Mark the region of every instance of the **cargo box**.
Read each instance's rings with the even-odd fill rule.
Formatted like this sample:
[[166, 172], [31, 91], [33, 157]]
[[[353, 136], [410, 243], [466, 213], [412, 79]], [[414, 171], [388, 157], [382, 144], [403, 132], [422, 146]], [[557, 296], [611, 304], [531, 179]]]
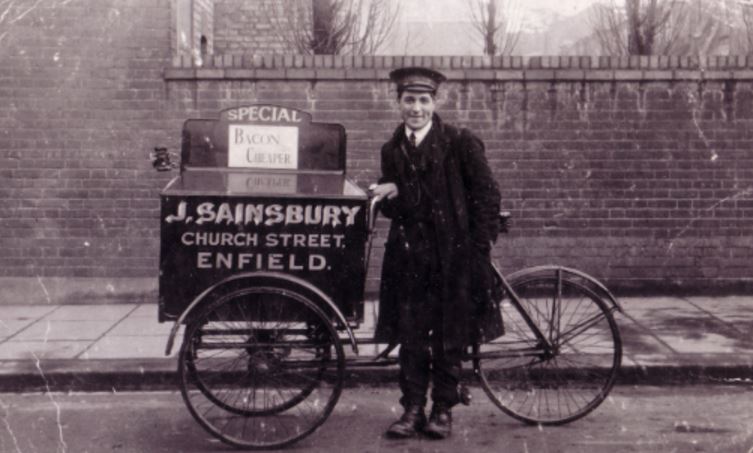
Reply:
[[348, 320], [357, 323], [363, 319], [363, 297], [365, 277], [365, 246], [367, 238], [367, 194], [345, 175], [346, 143], [344, 128], [338, 124], [313, 123], [308, 112], [267, 104], [245, 106], [224, 110], [216, 120], [187, 120], [184, 125], [179, 176], [170, 181], [161, 194], [161, 238], [159, 292], [159, 321], [176, 320], [190, 303], [205, 290], [233, 275], [259, 271], [281, 273], [303, 279], [328, 295]]

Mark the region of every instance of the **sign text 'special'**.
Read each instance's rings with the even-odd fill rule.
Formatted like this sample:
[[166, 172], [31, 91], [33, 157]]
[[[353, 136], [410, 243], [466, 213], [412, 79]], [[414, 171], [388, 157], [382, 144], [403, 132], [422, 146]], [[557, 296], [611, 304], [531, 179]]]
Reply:
[[301, 121], [297, 111], [282, 107], [281, 106], [256, 106], [242, 107], [226, 111], [228, 120], [234, 121], [271, 122], [289, 122], [296, 123]]

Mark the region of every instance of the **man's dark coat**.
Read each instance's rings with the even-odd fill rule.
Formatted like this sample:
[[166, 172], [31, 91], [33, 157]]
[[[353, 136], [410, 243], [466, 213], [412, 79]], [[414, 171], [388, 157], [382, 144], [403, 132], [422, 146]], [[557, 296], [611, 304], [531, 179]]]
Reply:
[[[474, 341], [480, 328], [484, 339], [494, 338], [502, 334], [502, 326], [499, 312], [491, 301], [493, 280], [489, 264], [490, 242], [496, 239], [498, 231], [498, 215], [500, 204], [500, 194], [487, 162], [482, 141], [466, 129], [460, 130], [444, 123], [434, 114], [432, 127], [424, 140], [428, 140], [428, 164], [428, 187], [424, 188], [432, 200], [431, 217], [435, 226], [442, 280], [441, 301], [445, 349], [464, 347]], [[404, 289], [411, 287], [410, 274], [405, 268], [411, 257], [406, 242], [404, 223], [413, 208], [408, 200], [410, 188], [406, 186], [413, 172], [405, 155], [404, 125], [400, 125], [391, 138], [381, 149], [382, 183], [391, 182], [397, 185], [399, 193], [397, 197], [382, 202], [381, 212], [392, 221], [385, 248], [380, 291], [380, 310], [375, 337], [378, 342], [400, 343], [415, 326], [406, 306]]]

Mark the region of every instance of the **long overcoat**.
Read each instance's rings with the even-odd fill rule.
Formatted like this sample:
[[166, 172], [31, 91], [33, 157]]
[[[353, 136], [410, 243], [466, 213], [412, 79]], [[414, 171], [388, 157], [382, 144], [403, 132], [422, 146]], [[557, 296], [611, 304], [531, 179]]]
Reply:
[[[493, 301], [493, 279], [489, 262], [490, 243], [496, 239], [499, 227], [498, 218], [500, 194], [486, 159], [483, 142], [469, 131], [446, 124], [435, 113], [432, 128], [425, 139], [429, 141], [427, 170], [429, 174], [426, 190], [431, 198], [431, 218], [436, 231], [436, 239], [441, 276], [441, 306], [445, 348], [462, 348], [478, 340], [479, 330], [482, 338], [494, 338], [502, 334], [501, 316]], [[381, 183], [392, 182], [398, 186], [398, 197], [382, 201], [381, 212], [392, 220], [385, 248], [380, 289], [380, 308], [375, 337], [377, 341], [393, 344], [401, 343], [415, 327], [405, 300], [404, 290], [412, 284], [406, 265], [410, 262], [410, 248], [405, 235], [404, 220], [410, 216], [411, 204], [409, 200], [411, 169], [404, 148], [404, 126], [400, 124], [391, 138], [381, 149]]]

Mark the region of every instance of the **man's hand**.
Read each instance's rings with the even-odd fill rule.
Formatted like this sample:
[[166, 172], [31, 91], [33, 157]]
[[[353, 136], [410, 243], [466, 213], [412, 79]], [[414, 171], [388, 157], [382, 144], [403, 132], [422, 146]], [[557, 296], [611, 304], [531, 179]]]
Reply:
[[369, 188], [375, 196], [382, 198], [392, 199], [398, 195], [398, 190], [397, 186], [393, 183], [385, 183], [381, 184], [372, 184]]

